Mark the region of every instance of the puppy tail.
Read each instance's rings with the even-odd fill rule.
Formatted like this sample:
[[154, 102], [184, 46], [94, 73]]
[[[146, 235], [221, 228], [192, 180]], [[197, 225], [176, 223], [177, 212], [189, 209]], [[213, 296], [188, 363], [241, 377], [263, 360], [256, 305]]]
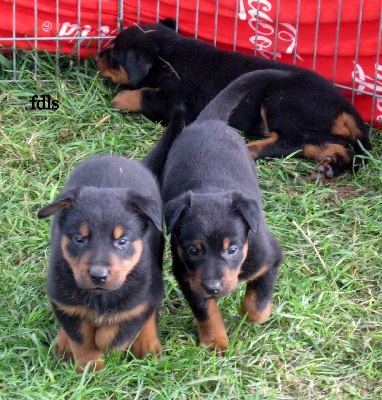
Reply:
[[251, 101], [257, 102], [261, 102], [263, 98], [263, 93], [268, 85], [292, 75], [292, 71], [270, 70], [262, 70], [247, 73], [241, 76], [232, 82], [215, 97], [202, 111], [198, 116], [197, 121], [214, 119], [212, 120], [221, 120], [227, 123], [233, 111], [240, 103], [244, 97], [249, 91], [253, 91], [254, 98], [251, 97]]
[[167, 157], [173, 143], [178, 136], [183, 130], [185, 126], [185, 110], [182, 108], [176, 110], [169, 123], [164, 133], [155, 146], [146, 157], [142, 161], [145, 166], [160, 180], [162, 174]]

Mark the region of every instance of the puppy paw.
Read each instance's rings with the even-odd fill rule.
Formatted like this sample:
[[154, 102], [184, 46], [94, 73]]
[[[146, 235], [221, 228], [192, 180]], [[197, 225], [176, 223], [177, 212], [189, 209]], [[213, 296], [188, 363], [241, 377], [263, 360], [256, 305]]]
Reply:
[[256, 308], [254, 301], [250, 302], [246, 302], [244, 301], [241, 309], [242, 315], [247, 315], [246, 319], [248, 322], [261, 324], [266, 322], [270, 316], [272, 309], [272, 305], [270, 301], [263, 310], [260, 310]]
[[331, 181], [332, 180], [334, 176], [334, 172], [331, 164], [334, 162], [333, 158], [330, 156], [328, 156], [323, 158], [321, 162], [316, 166], [311, 176], [313, 180], [322, 180], [325, 182]]
[[[269, 300], [264, 306], [262, 305], [260, 309], [258, 306], [258, 297], [257, 293], [254, 289], [249, 286], [247, 286], [246, 292], [242, 303], [241, 310], [242, 315], [246, 315], [246, 318], [248, 322], [261, 324], [267, 321], [271, 314], [272, 308], [272, 304]], [[262, 303], [264, 304], [264, 300]]]
[[124, 110], [138, 113], [142, 111], [141, 105], [142, 101], [142, 94], [141, 90], [124, 90], [117, 94], [114, 98], [111, 103], [111, 107], [115, 109]]
[[57, 358], [62, 358], [63, 356], [66, 360], [73, 359], [73, 354], [71, 348], [69, 339], [66, 333], [62, 327], [61, 327], [58, 333], [54, 349], [54, 353]]
[[153, 313], [148, 319], [145, 323], [140, 332], [132, 344], [131, 351], [135, 357], [140, 358], [144, 358], [147, 354], [151, 354], [155, 355], [160, 354], [161, 348], [157, 333], [156, 320], [156, 313]]
[[131, 351], [134, 356], [141, 359], [145, 357], [149, 354], [156, 355], [160, 354], [161, 350], [161, 348], [160, 343], [158, 339], [153, 339], [155, 340], [135, 340], [131, 348]]
[[104, 361], [101, 359], [97, 359], [99, 360], [92, 360], [86, 361], [84, 360], [79, 362], [78, 360], [76, 363], [76, 372], [78, 373], [82, 373], [85, 369], [89, 362], [89, 366], [88, 370], [89, 372], [93, 372], [101, 370], [105, 368]]
[[224, 356], [225, 353], [228, 345], [228, 336], [223, 334], [218, 336], [207, 338], [206, 336], [205, 338], [201, 337], [200, 340], [200, 346], [205, 348], [209, 351], [212, 352], [216, 351], [216, 354], [220, 357]]

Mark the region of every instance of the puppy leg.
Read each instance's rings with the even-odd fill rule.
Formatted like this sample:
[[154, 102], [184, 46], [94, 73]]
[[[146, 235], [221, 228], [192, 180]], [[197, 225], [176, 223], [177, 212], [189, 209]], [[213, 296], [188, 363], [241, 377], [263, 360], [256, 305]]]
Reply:
[[70, 341], [68, 336], [64, 329], [61, 326], [60, 328], [57, 335], [54, 353], [57, 358], [59, 358], [63, 357], [68, 360], [73, 358], [73, 354], [70, 345]]
[[212, 351], [216, 350], [217, 355], [220, 356], [224, 355], [228, 344], [228, 338], [222, 317], [219, 309], [217, 305], [215, 300], [211, 299], [207, 299], [205, 303], [205, 309], [207, 313], [205, 318], [196, 317], [198, 326], [199, 341], [201, 346], [208, 348], [208, 350]]
[[168, 124], [175, 111], [181, 107], [182, 102], [177, 92], [169, 91], [165, 91], [158, 88], [143, 88], [135, 90], [126, 90], [121, 92], [116, 95], [111, 104], [113, 108], [136, 113], [141, 113], [151, 120], [157, 121], [161, 121], [166, 125]]
[[153, 312], [149, 317], [135, 340], [134, 341], [132, 346], [131, 351], [137, 358], [144, 358], [147, 354], [151, 354], [155, 355], [160, 354], [161, 348], [158, 336], [157, 327], [157, 312]]
[[[228, 338], [222, 317], [214, 299], [205, 299], [193, 291], [187, 279], [174, 267], [174, 274], [187, 301], [197, 321], [198, 329], [199, 343], [202, 347], [206, 347], [211, 351], [215, 350], [219, 356], [223, 356], [228, 344]], [[173, 258], [176, 259], [176, 254]]]
[[247, 143], [248, 149], [252, 158], [256, 159], [270, 157], [284, 157], [289, 155], [296, 151], [301, 150], [302, 144], [294, 143], [289, 143], [286, 141], [281, 139], [276, 132], [270, 132], [267, 138], [260, 140]]
[[77, 371], [82, 372], [88, 362], [91, 362], [91, 370], [99, 370], [104, 368], [104, 362], [102, 360], [104, 353], [98, 349], [95, 340], [96, 329], [89, 321], [82, 319], [75, 315], [71, 315], [59, 308], [62, 307], [52, 300], [52, 306], [56, 316], [61, 324], [61, 328], [58, 335], [56, 349], [58, 355], [62, 355], [66, 349], [72, 351], [69, 354], [73, 359], [77, 366]]
[[309, 159], [315, 160], [319, 162], [312, 174], [312, 179], [321, 179], [324, 181], [329, 181], [334, 177], [338, 175], [343, 171], [351, 167], [354, 156], [354, 152], [343, 145], [334, 143], [328, 143], [320, 145], [305, 144], [303, 148], [303, 156]]
[[95, 340], [96, 329], [90, 322], [86, 321], [82, 321], [80, 330], [82, 338], [81, 342], [74, 341], [69, 338], [71, 348], [73, 353], [73, 357], [75, 362], [77, 366], [77, 372], [82, 372], [88, 363], [91, 363], [90, 367], [90, 371], [100, 370], [104, 368], [104, 363], [103, 358], [104, 354], [102, 350], [101, 352], [96, 345]]
[[272, 309], [271, 300], [277, 276], [278, 268], [276, 267], [270, 268], [264, 267], [259, 270], [261, 275], [257, 275], [253, 280], [248, 281], [245, 294], [243, 301], [241, 310], [243, 315], [247, 314], [247, 320], [250, 322], [264, 323], [269, 318]]
[[130, 112], [139, 113], [143, 112], [142, 105], [142, 101], [143, 93], [149, 91], [157, 91], [157, 89], [142, 88], [137, 90], [125, 90], [118, 93], [114, 98], [111, 103], [112, 108], [121, 110], [125, 110]]

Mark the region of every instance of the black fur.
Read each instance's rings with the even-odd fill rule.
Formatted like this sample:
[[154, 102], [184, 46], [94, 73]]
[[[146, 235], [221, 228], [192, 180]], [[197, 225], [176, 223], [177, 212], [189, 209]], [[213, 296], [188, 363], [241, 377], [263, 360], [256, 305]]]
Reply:
[[[140, 348], [135, 354], [142, 357], [147, 352], [158, 352], [159, 344], [155, 325], [151, 322], [157, 318], [163, 295], [162, 264], [164, 241], [162, 230], [162, 204], [159, 189], [154, 177], [147, 168], [140, 163], [121, 157], [104, 155], [90, 158], [76, 168], [55, 201], [40, 210], [38, 216], [44, 218], [54, 214], [51, 233], [51, 253], [47, 287], [48, 295], [61, 326], [56, 345], [58, 355], [66, 354], [73, 358], [80, 370], [90, 361], [97, 370], [103, 368], [103, 362], [98, 360], [107, 348], [126, 349], [139, 334], [133, 346], [138, 343]], [[141, 343], [150, 337], [151, 343]]]
[[[153, 155], [167, 152], [169, 142], [173, 140], [161, 178], [167, 230], [171, 233], [171, 247], [173, 259], [173, 272], [198, 322], [200, 344], [216, 349], [219, 354], [225, 353], [227, 338], [214, 298], [228, 295], [234, 290], [238, 281], [248, 281], [248, 293], [243, 304], [243, 313], [248, 313], [249, 321], [264, 322], [269, 316], [271, 298], [282, 256], [281, 249], [273, 235], [268, 231], [262, 209], [262, 201], [255, 168], [242, 138], [238, 133], [227, 125], [229, 114], [264, 71], [245, 75], [227, 87], [203, 110], [197, 120], [185, 128], [180, 135], [175, 131], [166, 132], [153, 151]], [[272, 72], [276, 77], [281, 73]], [[164, 160], [160, 155], [157, 160]]]
[[[233, 111], [228, 123], [246, 135], [262, 139], [275, 132], [277, 141], [253, 142], [248, 145], [253, 158], [286, 156], [292, 153], [319, 161], [313, 177], [328, 180], [361, 161], [354, 156], [364, 154], [362, 147], [371, 150], [367, 127], [356, 110], [343, 95], [330, 82], [313, 72], [276, 61], [217, 49], [206, 43], [190, 38], [183, 37], [167, 26], [171, 21], [164, 24], [149, 24], [127, 28], [118, 35], [112, 47], [99, 54], [98, 66], [102, 75], [120, 83], [127, 83], [137, 90], [120, 92], [112, 102], [113, 107], [142, 113], [150, 119], [162, 121], [167, 125], [178, 107], [184, 107], [186, 124], [195, 120], [203, 108], [223, 89], [231, 82], [245, 73], [257, 70], [272, 70], [293, 72], [275, 79], [272, 75], [253, 81], [253, 88]], [[140, 106], [131, 107], [130, 96], [136, 96]], [[127, 77], [118, 78], [121, 71], [127, 72]]]

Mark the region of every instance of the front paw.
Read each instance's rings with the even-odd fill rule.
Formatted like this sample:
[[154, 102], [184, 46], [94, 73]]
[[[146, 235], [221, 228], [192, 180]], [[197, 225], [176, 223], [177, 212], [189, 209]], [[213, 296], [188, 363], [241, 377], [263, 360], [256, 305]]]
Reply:
[[266, 322], [270, 316], [272, 311], [272, 304], [270, 300], [262, 309], [257, 307], [257, 303], [256, 292], [252, 291], [253, 290], [248, 289], [244, 298], [241, 308], [242, 315], [246, 315], [247, 322], [257, 323], [262, 324]]
[[66, 360], [73, 359], [73, 354], [71, 348], [69, 339], [66, 333], [62, 327], [60, 327], [56, 340], [55, 346], [54, 349], [54, 353], [57, 358], [62, 358], [63, 356]]
[[216, 351], [217, 356], [222, 356], [224, 355], [228, 345], [228, 338], [222, 317], [215, 300], [209, 299], [206, 304], [207, 306], [208, 318], [204, 320], [197, 320], [198, 326], [199, 342], [202, 347], [206, 347], [210, 352]]
[[149, 354], [156, 355], [160, 354], [161, 350], [160, 341], [156, 338], [155, 338], [151, 340], [135, 340], [131, 348], [131, 351], [134, 356], [141, 359], [148, 355]]
[[78, 373], [82, 373], [85, 369], [88, 363], [89, 363], [89, 368], [87, 369], [91, 372], [93, 372], [101, 370], [105, 367], [103, 359], [99, 359], [95, 360], [77, 360], [76, 363], [76, 372]]
[[122, 110], [138, 113], [142, 112], [142, 90], [124, 90], [116, 95], [114, 99], [112, 100], [111, 105], [112, 108]]
[[225, 353], [228, 345], [228, 338], [226, 334], [222, 332], [218, 335], [213, 337], [199, 337], [200, 342], [200, 346], [205, 348], [209, 351], [212, 352], [216, 351], [216, 353], [219, 357], [224, 356]]
[[134, 341], [132, 346], [131, 351], [135, 357], [139, 358], [143, 358], [149, 354], [157, 355], [161, 353], [161, 348], [157, 332], [157, 316], [155, 312], [147, 319], [139, 334]]

